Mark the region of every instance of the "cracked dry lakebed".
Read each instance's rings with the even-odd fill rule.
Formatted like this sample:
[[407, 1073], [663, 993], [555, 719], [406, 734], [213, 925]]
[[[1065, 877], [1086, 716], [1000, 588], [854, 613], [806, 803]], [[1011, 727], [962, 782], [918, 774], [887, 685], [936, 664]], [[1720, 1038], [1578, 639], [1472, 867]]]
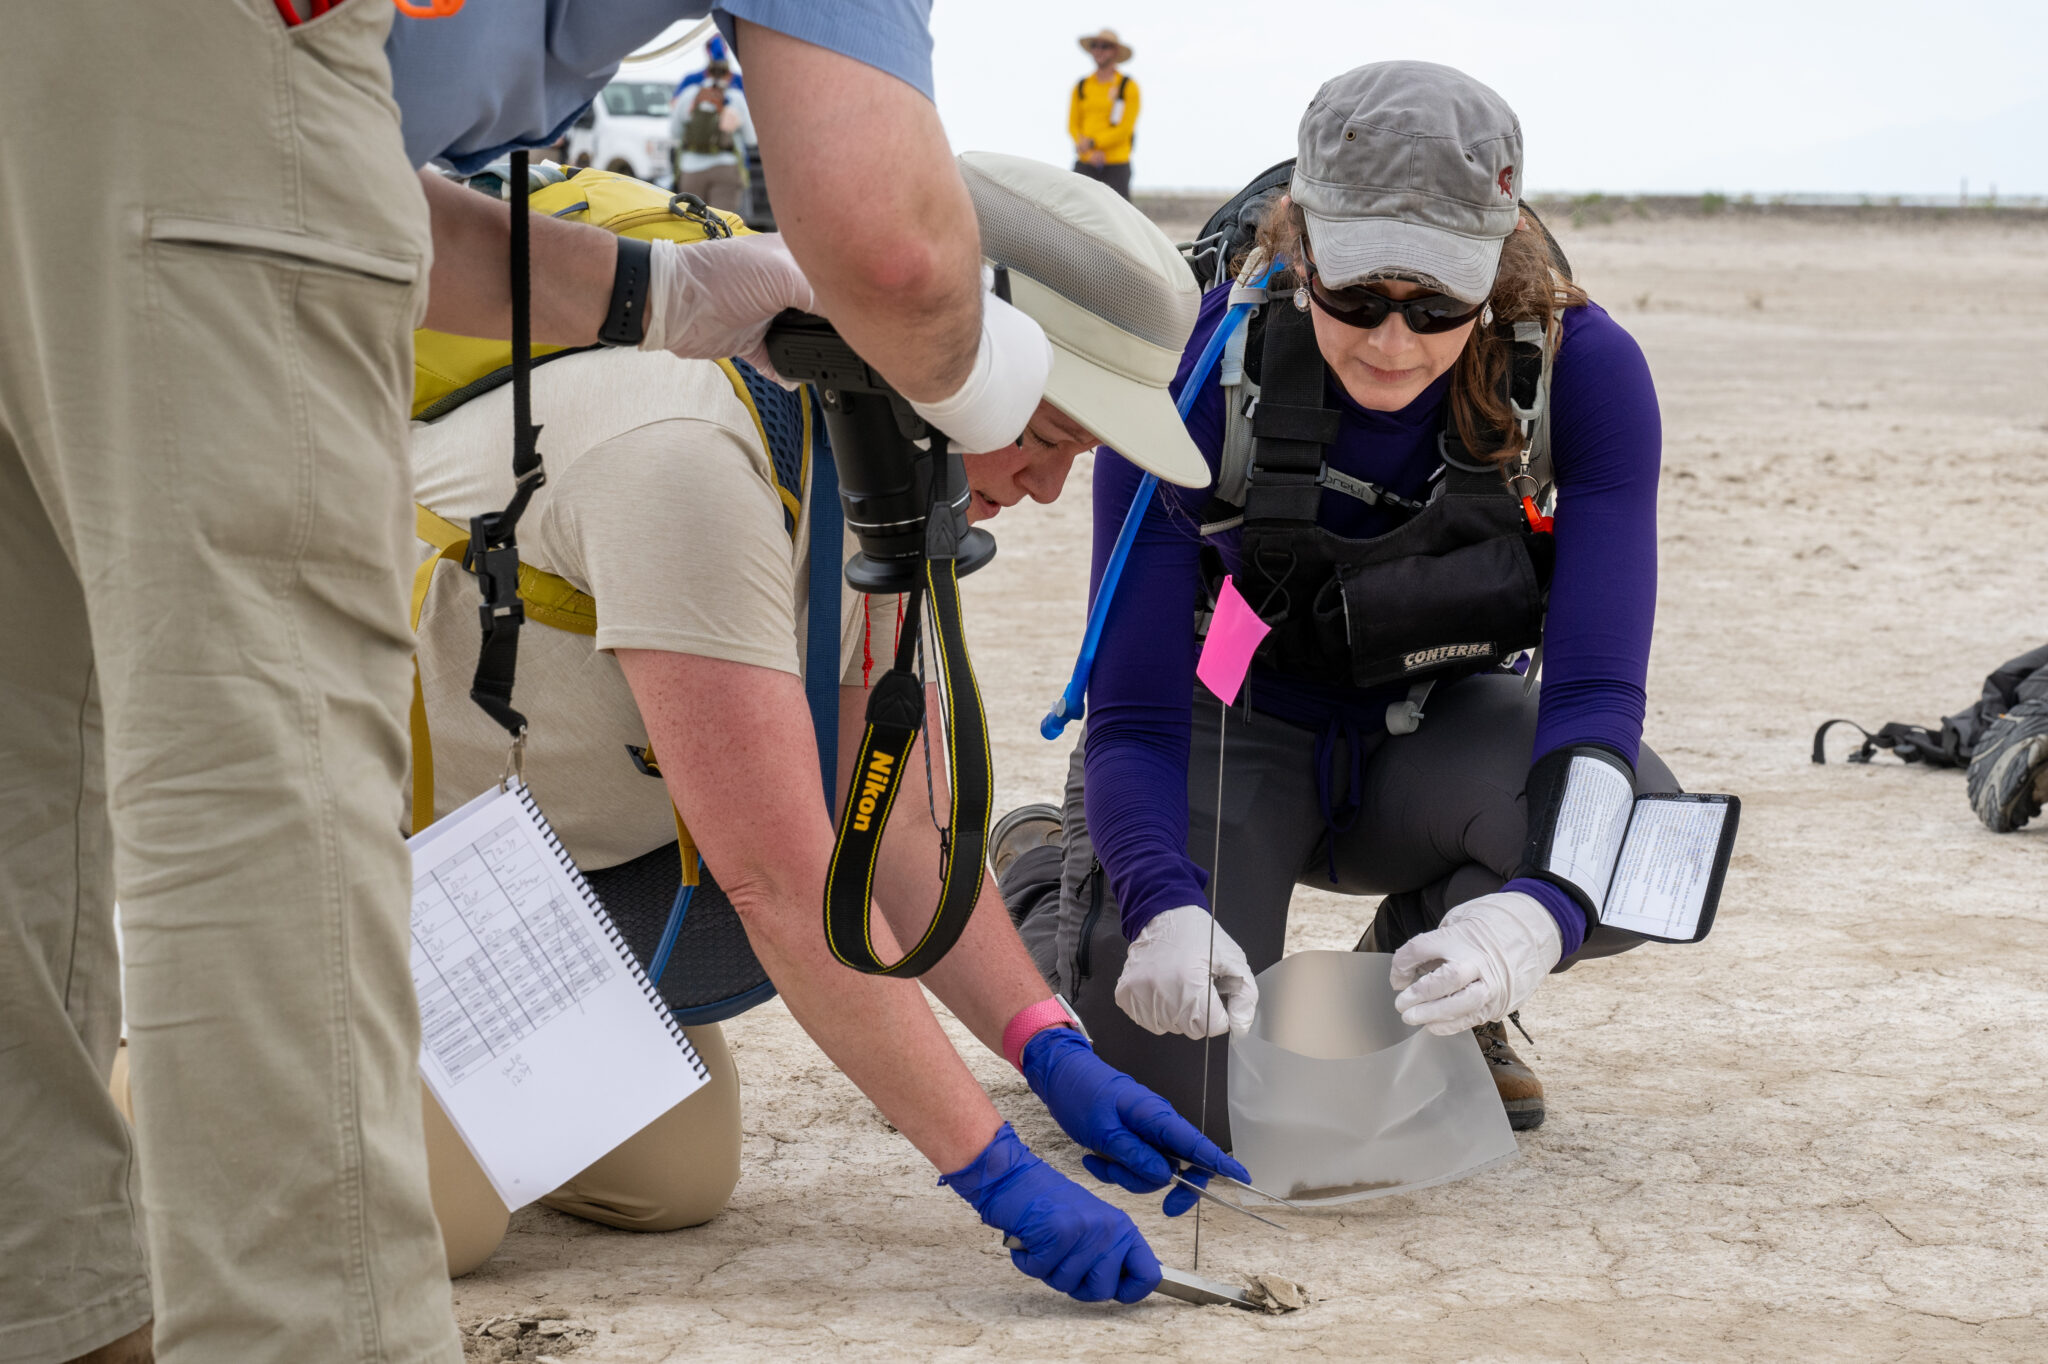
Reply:
[[[727, 1212], [705, 1227], [642, 1237], [528, 1207], [493, 1260], [454, 1287], [465, 1330], [505, 1316], [581, 1323], [561, 1344], [583, 1361], [975, 1359], [1774, 1360], [2014, 1360], [2048, 1358], [2048, 828], [1994, 836], [1974, 820], [1958, 773], [1808, 761], [1811, 732], [1827, 716], [1927, 722], [1968, 702], [1991, 667], [2048, 636], [2042, 583], [2048, 536], [2048, 216], [1981, 214], [1917, 221], [1722, 215], [1560, 226], [1582, 282], [1643, 344], [1660, 389], [1665, 425], [1659, 612], [1646, 735], [1690, 788], [1740, 793], [1743, 827], [1713, 935], [1698, 947], [1650, 947], [1553, 978], [1523, 1011], [1550, 1111], [1514, 1162], [1454, 1184], [1295, 1217], [1306, 1242], [1224, 1213], [1205, 1220], [1201, 1274], [1278, 1274], [1306, 1286], [1312, 1306], [1277, 1316], [1153, 1299], [1133, 1308], [1076, 1304], [1017, 1274], [987, 1230], [773, 1003], [727, 1025], [744, 1087], [744, 1173]], [[1035, 733], [1071, 662], [1086, 593], [1090, 480], [1084, 458], [1057, 506], [1009, 509], [993, 524], [1002, 552], [966, 589], [971, 638], [995, 736], [1000, 810], [1058, 796], [1068, 749]], [[1012, 1070], [947, 1024], [1025, 1140], [1080, 1179], [1080, 1160]], [[1305, 889], [1296, 896], [1291, 947], [1350, 947], [1371, 905]], [[1164, 1260], [1189, 1269], [1192, 1221], [1166, 1222], [1153, 1200], [1104, 1191], [1133, 1214]]]

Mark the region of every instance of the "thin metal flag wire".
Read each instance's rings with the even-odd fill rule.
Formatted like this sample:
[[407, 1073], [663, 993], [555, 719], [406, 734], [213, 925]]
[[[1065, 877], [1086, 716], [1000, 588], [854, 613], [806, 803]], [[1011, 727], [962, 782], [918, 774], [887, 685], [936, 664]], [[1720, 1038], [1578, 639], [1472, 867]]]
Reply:
[[[1217, 793], [1214, 810], [1214, 836], [1208, 894], [1211, 904], [1211, 920], [1208, 951], [1208, 984], [1211, 992], [1216, 994], [1214, 980], [1214, 943], [1217, 913], [1221, 910], [1218, 889], [1220, 882], [1220, 849], [1227, 725], [1230, 702], [1219, 696], [1219, 737]], [[1200, 1126], [1206, 1135], [1209, 1092], [1211, 1049], [1213, 1038], [1213, 1032], [1204, 1038]], [[1199, 1262], [1203, 1204], [1199, 1200], [1195, 1208], [1195, 1231], [1192, 1269], [1199, 1272]], [[1205, 1027], [1210, 1023], [1205, 1011]]]

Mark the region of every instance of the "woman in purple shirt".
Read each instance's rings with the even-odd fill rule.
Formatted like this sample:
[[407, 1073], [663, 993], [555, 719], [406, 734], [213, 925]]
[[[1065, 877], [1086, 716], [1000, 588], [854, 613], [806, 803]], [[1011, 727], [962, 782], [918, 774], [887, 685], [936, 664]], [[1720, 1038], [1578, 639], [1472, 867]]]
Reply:
[[[1516, 1128], [1543, 1121], [1543, 1087], [1509, 1047], [1502, 1023], [1550, 972], [1642, 941], [1598, 922], [1594, 907], [1533, 869], [1526, 848], [1558, 815], [1561, 767], [1579, 755], [1626, 768], [1638, 793], [1679, 788], [1641, 739], [1656, 582], [1655, 500], [1661, 437], [1654, 387], [1637, 344], [1566, 276], [1545, 232], [1520, 209], [1521, 139], [1515, 115], [1492, 90], [1447, 67], [1398, 61], [1364, 66], [1326, 84], [1303, 118], [1290, 192], [1268, 208], [1258, 246], [1287, 263], [1247, 330], [1240, 381], [1230, 358], [1207, 378], [1185, 421], [1219, 478], [1212, 491], [1159, 487], [1141, 523], [1105, 628], [1063, 811], [1031, 806], [1006, 820], [994, 848], [1004, 890], [1042, 971], [1075, 1005], [1102, 1053], [1228, 1141], [1225, 1054], [1201, 1040], [1251, 1022], [1258, 972], [1282, 956], [1289, 899], [1296, 883], [1383, 897], [1358, 947], [1389, 954], [1404, 1020], [1443, 1033], [1475, 1029]], [[1225, 575], [1272, 629], [1229, 713], [1193, 680], [1201, 633]], [[1141, 473], [1107, 451], [1095, 470], [1095, 576], [1098, 583]], [[1226, 314], [1228, 290], [1207, 296], [1175, 389]], [[1221, 847], [1220, 905], [1207, 894], [1213, 855]]]

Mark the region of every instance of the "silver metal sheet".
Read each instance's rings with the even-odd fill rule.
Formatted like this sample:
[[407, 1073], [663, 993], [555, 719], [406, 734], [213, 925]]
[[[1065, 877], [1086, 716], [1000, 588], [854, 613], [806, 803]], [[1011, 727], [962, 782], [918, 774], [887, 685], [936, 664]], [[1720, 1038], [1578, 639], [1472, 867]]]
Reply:
[[1224, 1304], [1255, 1311], [1262, 1310], [1243, 1291], [1229, 1284], [1161, 1265], [1162, 1278], [1156, 1294], [1199, 1305]]

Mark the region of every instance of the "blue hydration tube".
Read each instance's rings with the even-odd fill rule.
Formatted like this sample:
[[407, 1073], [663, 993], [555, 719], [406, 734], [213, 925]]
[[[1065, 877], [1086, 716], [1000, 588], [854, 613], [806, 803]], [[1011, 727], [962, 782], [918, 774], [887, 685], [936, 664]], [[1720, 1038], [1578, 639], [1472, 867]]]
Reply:
[[[1137, 488], [1105, 569], [1092, 606], [1074, 669], [1065, 690], [1039, 725], [1041, 734], [1047, 741], [1059, 738], [1068, 723], [1085, 715], [1085, 696], [1108, 610], [1115, 594], [1130, 549], [1156, 489], [1159, 479], [1147, 472]], [[1232, 333], [1258, 303], [1249, 301], [1232, 305], [1201, 351], [1177, 402], [1177, 412], [1185, 421]], [[1252, 287], [1264, 288], [1274, 272], [1285, 265], [1278, 259], [1261, 274]]]
[[[693, 883], [680, 886], [665, 925], [664, 930], [648, 970], [648, 980], [658, 989], [679, 936], [679, 932], [696, 888]], [[698, 859], [698, 875], [701, 880], [703, 865], [701, 855]]]

